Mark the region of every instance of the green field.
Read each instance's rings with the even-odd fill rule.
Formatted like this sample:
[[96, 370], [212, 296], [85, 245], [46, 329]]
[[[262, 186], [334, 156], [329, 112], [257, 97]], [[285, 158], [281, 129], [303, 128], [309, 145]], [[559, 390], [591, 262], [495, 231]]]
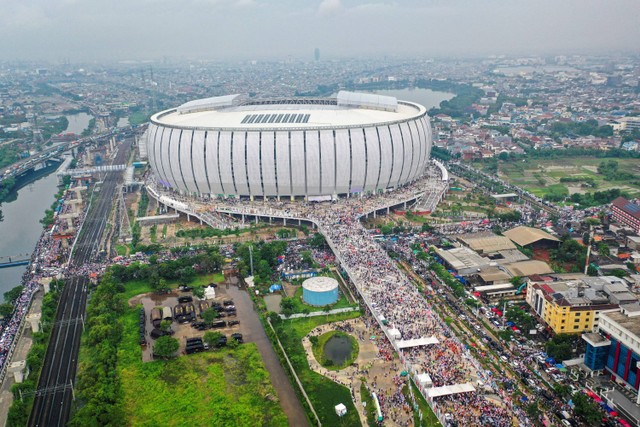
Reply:
[[142, 363], [138, 341], [138, 311], [131, 308], [123, 319], [124, 332], [123, 339], [119, 348], [117, 369], [124, 395], [124, 409], [127, 425], [136, 426], [228, 425], [239, 426], [287, 426], [287, 420], [277, 400], [275, 392], [256, 346], [251, 343], [244, 344], [233, 350], [228, 349], [179, 357], [173, 360]]
[[[616, 181], [606, 181], [602, 175], [597, 172], [598, 165], [603, 161], [612, 160], [618, 162], [619, 170], [640, 176], [640, 161], [636, 159], [606, 159], [590, 157], [570, 157], [558, 159], [535, 159], [526, 161], [500, 162], [499, 167], [500, 177], [516, 185], [526, 189], [539, 196], [543, 196], [550, 191], [565, 191], [570, 194], [600, 191], [615, 188], [634, 194], [640, 194], [640, 186], [628, 180]], [[595, 183], [594, 187], [584, 186], [582, 181], [563, 183], [559, 181], [566, 177], [572, 177], [578, 179], [589, 178]]]
[[[332, 426], [359, 426], [360, 422], [348, 388], [337, 383], [311, 370], [302, 344], [302, 338], [319, 325], [342, 320], [359, 317], [360, 313], [356, 311], [334, 315], [294, 319], [282, 321], [275, 325], [278, 336], [289, 357], [294, 368], [307, 394], [323, 425]], [[347, 408], [347, 414], [340, 419], [336, 414], [334, 408], [339, 403], [343, 403]]]

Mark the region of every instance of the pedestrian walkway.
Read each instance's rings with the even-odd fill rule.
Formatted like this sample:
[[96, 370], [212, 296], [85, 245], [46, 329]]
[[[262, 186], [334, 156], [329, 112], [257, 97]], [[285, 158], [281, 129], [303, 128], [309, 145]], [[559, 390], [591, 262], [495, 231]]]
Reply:
[[[360, 391], [363, 377], [368, 378], [375, 383], [377, 389], [383, 390], [386, 395], [392, 396], [397, 388], [393, 381], [393, 377], [399, 375], [396, 371], [399, 367], [393, 362], [386, 361], [379, 356], [380, 352], [375, 340], [370, 338], [370, 331], [360, 318], [345, 321], [321, 325], [310, 332], [302, 341], [310, 368], [312, 370], [350, 389], [353, 402], [357, 410], [362, 425], [367, 425], [366, 414], [366, 409], [363, 405]], [[318, 336], [334, 330], [340, 325], [348, 324], [353, 328], [353, 332], [349, 334], [356, 338], [359, 348], [358, 356], [352, 365], [340, 370], [329, 370], [321, 366], [314, 356], [310, 336]], [[398, 411], [396, 419], [389, 418], [385, 420], [385, 426], [407, 426], [411, 419], [411, 413], [401, 417], [402, 411]]]
[[293, 314], [287, 317], [283, 314], [279, 314], [281, 319], [291, 319], [311, 317], [315, 317], [319, 316], [343, 313], [355, 311], [360, 309], [359, 305], [354, 307], [349, 307], [337, 309], [333, 309], [328, 311], [318, 311], [307, 313], [309, 314], [299, 313]]
[[[8, 411], [13, 402], [13, 395], [11, 389], [14, 383], [14, 377], [12, 373], [7, 373], [0, 388], [0, 425], [4, 426], [7, 422]], [[33, 342], [31, 327], [28, 322], [24, 322], [23, 326], [15, 347], [11, 360], [7, 361], [9, 363], [22, 360], [26, 360], [27, 355], [32, 346]], [[40, 290], [35, 293], [32, 301], [30, 309], [27, 314], [27, 316], [32, 314], [41, 313], [42, 303], [42, 299], [44, 295], [44, 291]]]

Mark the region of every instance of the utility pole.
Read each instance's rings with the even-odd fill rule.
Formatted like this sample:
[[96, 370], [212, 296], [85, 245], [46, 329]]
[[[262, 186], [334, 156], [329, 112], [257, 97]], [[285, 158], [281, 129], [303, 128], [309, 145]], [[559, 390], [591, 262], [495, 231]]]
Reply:
[[593, 235], [593, 224], [590, 224], [589, 233], [588, 237], [589, 241], [587, 245], [587, 251], [584, 270], [584, 274], [586, 275], [588, 274], [588, 270], [590, 255], [592, 245]]
[[252, 251], [252, 245], [249, 245], [250, 261], [251, 275], [253, 278], [254, 274], [253, 258]]

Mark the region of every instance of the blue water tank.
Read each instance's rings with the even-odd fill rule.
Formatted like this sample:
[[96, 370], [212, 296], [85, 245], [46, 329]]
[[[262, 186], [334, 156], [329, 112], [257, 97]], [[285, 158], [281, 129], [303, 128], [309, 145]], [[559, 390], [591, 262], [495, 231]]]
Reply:
[[317, 276], [305, 280], [302, 285], [303, 289], [303, 299], [306, 304], [320, 307], [337, 303], [339, 296], [339, 288], [338, 281], [332, 277]]

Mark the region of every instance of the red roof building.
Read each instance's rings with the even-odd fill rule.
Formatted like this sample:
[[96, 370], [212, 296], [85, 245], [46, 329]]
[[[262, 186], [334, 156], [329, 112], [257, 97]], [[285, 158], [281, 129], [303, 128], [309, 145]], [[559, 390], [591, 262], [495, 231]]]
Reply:
[[612, 215], [614, 220], [620, 224], [627, 226], [633, 229], [636, 233], [640, 233], [640, 206], [631, 202], [623, 197], [617, 197], [612, 203]]

